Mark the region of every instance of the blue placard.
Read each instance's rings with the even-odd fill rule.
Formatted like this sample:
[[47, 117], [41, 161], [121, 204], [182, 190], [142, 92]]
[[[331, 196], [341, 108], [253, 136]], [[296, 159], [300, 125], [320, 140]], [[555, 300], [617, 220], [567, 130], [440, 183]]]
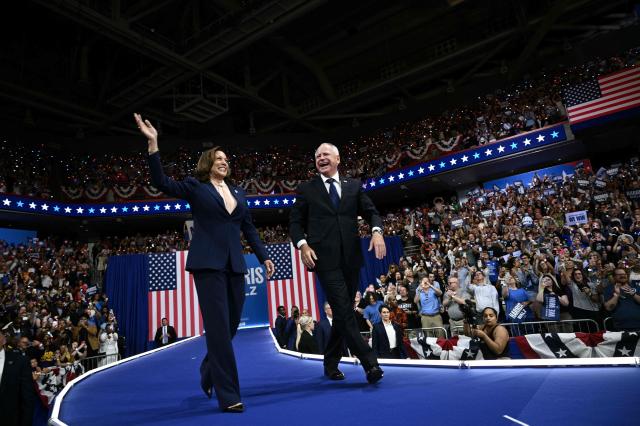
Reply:
[[497, 262], [495, 261], [486, 261], [489, 274], [489, 278], [492, 283], [496, 282], [498, 278], [498, 273]]
[[560, 319], [559, 298], [554, 294], [546, 293], [544, 294], [543, 315], [543, 319], [550, 321], [557, 321]]
[[263, 265], [260, 264], [255, 254], [245, 254], [245, 261], [247, 265], [247, 274], [245, 274], [245, 301], [241, 318], [240, 327], [241, 328], [269, 325], [267, 299], [267, 282], [266, 271]]

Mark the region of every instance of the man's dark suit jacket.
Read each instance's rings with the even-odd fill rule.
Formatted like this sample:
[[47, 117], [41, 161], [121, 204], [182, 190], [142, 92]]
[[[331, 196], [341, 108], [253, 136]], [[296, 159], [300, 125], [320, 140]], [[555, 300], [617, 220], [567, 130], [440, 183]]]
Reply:
[[277, 340], [280, 347], [286, 346], [287, 342], [286, 330], [287, 320], [285, 316], [278, 315], [275, 322], [275, 336]]
[[9, 351], [5, 349], [5, 361], [4, 368], [0, 385], [0, 411], [1, 419], [0, 424], [8, 426], [31, 426], [34, 408], [35, 392], [29, 361], [26, 357], [16, 352]]
[[[392, 358], [390, 344], [383, 322], [381, 322], [374, 325], [372, 332], [372, 348], [379, 358]], [[391, 322], [396, 333], [396, 343], [399, 350], [401, 359], [405, 359], [407, 356], [403, 343], [403, 333], [401, 328], [398, 324]]]
[[182, 181], [176, 181], [166, 176], [163, 172], [160, 160], [160, 156], [157, 151], [148, 158], [152, 182], [155, 186], [167, 195], [186, 200], [190, 203], [194, 224], [193, 235], [188, 255], [185, 269], [189, 271], [202, 270], [226, 270], [230, 264], [231, 272], [242, 274], [247, 272], [240, 235], [241, 231], [261, 263], [268, 259], [266, 250], [252, 221], [244, 191], [240, 188], [227, 184], [231, 193], [237, 201], [237, 206], [231, 215], [225, 208], [223, 199], [211, 182], [201, 182], [191, 176]]
[[324, 355], [331, 336], [331, 325], [328, 319], [325, 318], [319, 321], [314, 330], [314, 336], [318, 344], [319, 349]]
[[[168, 340], [167, 344], [169, 344], [174, 343], [177, 339], [177, 335], [173, 326], [168, 325], [167, 328]], [[157, 347], [163, 346], [162, 345], [162, 326], [160, 326], [157, 330], [155, 334], [154, 340]]]
[[350, 178], [340, 177], [341, 185], [341, 197], [338, 209], [334, 207], [322, 178], [319, 175], [309, 181], [300, 184], [297, 188], [297, 194], [296, 201], [290, 212], [290, 235], [295, 246], [301, 239], [306, 239], [307, 243], [315, 252], [318, 258], [315, 269], [319, 271], [324, 270], [340, 269], [343, 265], [359, 269], [363, 263], [363, 258], [360, 241], [357, 216], [361, 216], [373, 227], [383, 227], [382, 221], [374, 205], [368, 196], [363, 193], [360, 181]]

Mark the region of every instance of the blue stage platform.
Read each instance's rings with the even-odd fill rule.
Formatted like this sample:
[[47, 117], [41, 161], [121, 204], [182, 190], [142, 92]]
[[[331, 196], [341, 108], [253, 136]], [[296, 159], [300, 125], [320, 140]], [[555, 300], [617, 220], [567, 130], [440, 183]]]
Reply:
[[315, 360], [303, 360], [277, 353], [268, 329], [241, 330], [234, 341], [240, 376], [241, 388], [246, 410], [243, 414], [220, 413], [215, 399], [208, 400], [199, 388], [198, 368], [205, 351], [205, 340], [199, 337], [87, 376], [70, 388], [62, 398], [58, 420], [68, 425], [290, 425], [428, 424], [433, 425], [637, 425], [634, 409], [637, 405], [636, 391], [640, 382], [640, 367], [561, 367], [464, 369], [402, 366], [385, 366], [385, 378], [375, 386], [368, 385], [360, 366], [344, 364], [340, 367], [348, 379], [333, 383], [322, 376], [322, 362]]

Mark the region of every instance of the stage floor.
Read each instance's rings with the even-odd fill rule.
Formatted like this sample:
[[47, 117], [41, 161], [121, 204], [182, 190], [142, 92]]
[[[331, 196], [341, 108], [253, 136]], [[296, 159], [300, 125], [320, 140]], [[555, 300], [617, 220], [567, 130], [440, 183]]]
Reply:
[[200, 337], [96, 373], [77, 383], [62, 399], [59, 420], [69, 425], [250, 425], [337, 425], [418, 424], [441, 425], [638, 425], [633, 409], [637, 406], [637, 392], [640, 381], [640, 367], [560, 367], [468, 369], [386, 366], [383, 381], [373, 386], [368, 384], [360, 366], [342, 364], [341, 369], [348, 378], [340, 383], [324, 379], [321, 361], [299, 359], [277, 353], [268, 329], [240, 330], [234, 342], [240, 377], [241, 390], [246, 409], [244, 414], [220, 413], [215, 398], [208, 400], [199, 388], [199, 366], [205, 351], [205, 338]]

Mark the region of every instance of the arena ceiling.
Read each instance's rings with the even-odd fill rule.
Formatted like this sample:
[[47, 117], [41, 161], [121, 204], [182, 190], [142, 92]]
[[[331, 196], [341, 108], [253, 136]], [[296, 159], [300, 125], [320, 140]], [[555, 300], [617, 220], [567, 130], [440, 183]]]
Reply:
[[531, 62], [561, 52], [600, 34], [621, 28], [628, 22], [632, 7], [629, 1], [571, 0], [477, 0], [368, 0], [338, 1], [316, 0], [30, 0], [3, 5], [0, 68], [0, 124], [5, 128], [34, 129], [81, 140], [87, 135], [135, 133], [130, 114], [136, 110], [155, 120], [165, 134], [192, 135], [213, 130], [243, 134], [261, 134], [295, 132], [330, 132], [371, 122], [492, 74], [514, 79], [526, 72]]

